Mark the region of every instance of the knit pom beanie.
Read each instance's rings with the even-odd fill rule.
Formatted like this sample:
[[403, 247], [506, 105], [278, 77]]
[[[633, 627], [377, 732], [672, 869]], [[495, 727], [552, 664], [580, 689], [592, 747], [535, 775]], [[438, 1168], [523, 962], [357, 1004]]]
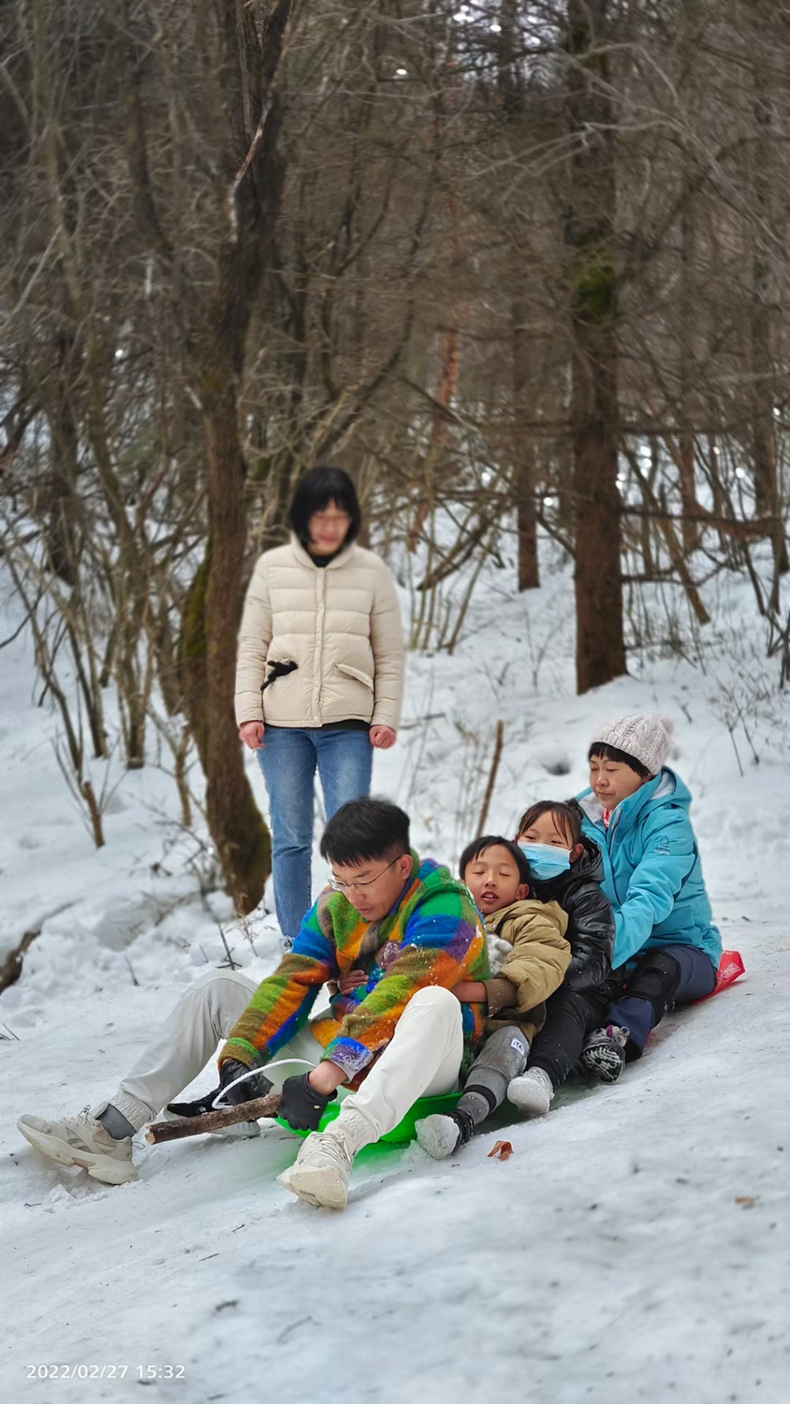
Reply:
[[658, 774], [665, 762], [669, 752], [673, 725], [671, 721], [658, 715], [629, 715], [608, 723], [599, 730], [593, 743], [602, 743], [635, 758], [653, 775]]

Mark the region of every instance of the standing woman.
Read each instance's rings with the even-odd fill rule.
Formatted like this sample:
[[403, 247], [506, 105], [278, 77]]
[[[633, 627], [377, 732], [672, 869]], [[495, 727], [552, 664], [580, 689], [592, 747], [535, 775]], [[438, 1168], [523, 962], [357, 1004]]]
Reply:
[[341, 469], [320, 466], [307, 472], [298, 483], [290, 508], [291, 542], [263, 553], [257, 562], [246, 597], [239, 637], [235, 705], [241, 740], [257, 753], [270, 800], [276, 913], [284, 937], [293, 940], [311, 903], [314, 779], [317, 767], [328, 820], [344, 802], [369, 793], [373, 747], [387, 749], [395, 743], [403, 688], [404, 652], [398, 600], [388, 568], [374, 553], [356, 544], [362, 520], [353, 480]]

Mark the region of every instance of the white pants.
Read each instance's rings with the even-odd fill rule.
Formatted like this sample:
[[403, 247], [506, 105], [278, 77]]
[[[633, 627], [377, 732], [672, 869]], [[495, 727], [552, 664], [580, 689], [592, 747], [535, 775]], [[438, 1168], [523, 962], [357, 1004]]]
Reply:
[[[137, 1130], [150, 1121], [200, 1073], [229, 1034], [248, 1003], [258, 983], [238, 971], [210, 971], [181, 997], [159, 1033], [109, 1100]], [[343, 1110], [355, 1110], [369, 1128], [372, 1141], [394, 1128], [419, 1096], [447, 1092], [456, 1087], [463, 1049], [461, 1005], [444, 987], [430, 987], [417, 992], [407, 1006], [389, 1045], [375, 1063], [359, 1091], [345, 1097]], [[319, 1063], [325, 1051], [306, 1026], [275, 1055], [265, 1074], [278, 1087], [285, 1078]]]
[[[395, 1128], [419, 1097], [446, 1093], [456, 1088], [463, 1054], [462, 1005], [451, 992], [443, 987], [431, 986], [418, 990], [407, 1005], [390, 1042], [372, 1067], [358, 1091], [347, 1096], [334, 1126], [340, 1131], [346, 1121], [355, 1123], [352, 1139], [358, 1150], [362, 1144], [374, 1141]], [[366, 1129], [364, 1136], [357, 1134], [361, 1117]]]

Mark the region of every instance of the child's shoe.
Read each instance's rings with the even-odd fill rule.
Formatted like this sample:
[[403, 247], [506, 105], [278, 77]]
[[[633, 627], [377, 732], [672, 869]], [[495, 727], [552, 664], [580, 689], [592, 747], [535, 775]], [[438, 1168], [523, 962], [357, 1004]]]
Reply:
[[549, 1075], [543, 1068], [533, 1067], [510, 1082], [507, 1091], [507, 1099], [520, 1110], [535, 1116], [547, 1114], [554, 1095], [554, 1089]]
[[421, 1147], [436, 1160], [447, 1158], [469, 1141], [474, 1131], [474, 1121], [470, 1114], [457, 1107], [451, 1114], [435, 1114], [415, 1122], [416, 1138]]
[[604, 1083], [614, 1083], [619, 1077], [625, 1064], [625, 1047], [631, 1032], [627, 1027], [609, 1025], [593, 1032], [586, 1041], [580, 1056], [580, 1065], [588, 1075]]

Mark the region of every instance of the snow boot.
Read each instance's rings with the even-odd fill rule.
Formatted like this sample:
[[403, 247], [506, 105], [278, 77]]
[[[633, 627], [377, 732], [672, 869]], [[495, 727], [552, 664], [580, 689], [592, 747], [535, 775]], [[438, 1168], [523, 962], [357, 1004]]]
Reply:
[[138, 1179], [138, 1171], [132, 1160], [132, 1138], [114, 1139], [87, 1106], [78, 1116], [51, 1121], [28, 1115], [20, 1117], [17, 1123], [19, 1131], [32, 1146], [50, 1159], [66, 1166], [78, 1165], [85, 1169], [90, 1176], [103, 1183], [115, 1185]]
[[554, 1095], [554, 1089], [548, 1073], [541, 1067], [532, 1067], [520, 1076], [513, 1079], [509, 1084], [507, 1091], [507, 1099], [520, 1110], [535, 1116], [547, 1114]]
[[625, 1048], [630, 1035], [629, 1028], [613, 1025], [609, 1025], [593, 1032], [585, 1042], [580, 1058], [580, 1065], [588, 1075], [603, 1083], [613, 1083], [619, 1078], [626, 1061]]
[[456, 1108], [451, 1114], [434, 1114], [415, 1123], [416, 1138], [421, 1147], [435, 1159], [440, 1160], [452, 1155], [470, 1140], [475, 1128], [473, 1117], [461, 1108]]

